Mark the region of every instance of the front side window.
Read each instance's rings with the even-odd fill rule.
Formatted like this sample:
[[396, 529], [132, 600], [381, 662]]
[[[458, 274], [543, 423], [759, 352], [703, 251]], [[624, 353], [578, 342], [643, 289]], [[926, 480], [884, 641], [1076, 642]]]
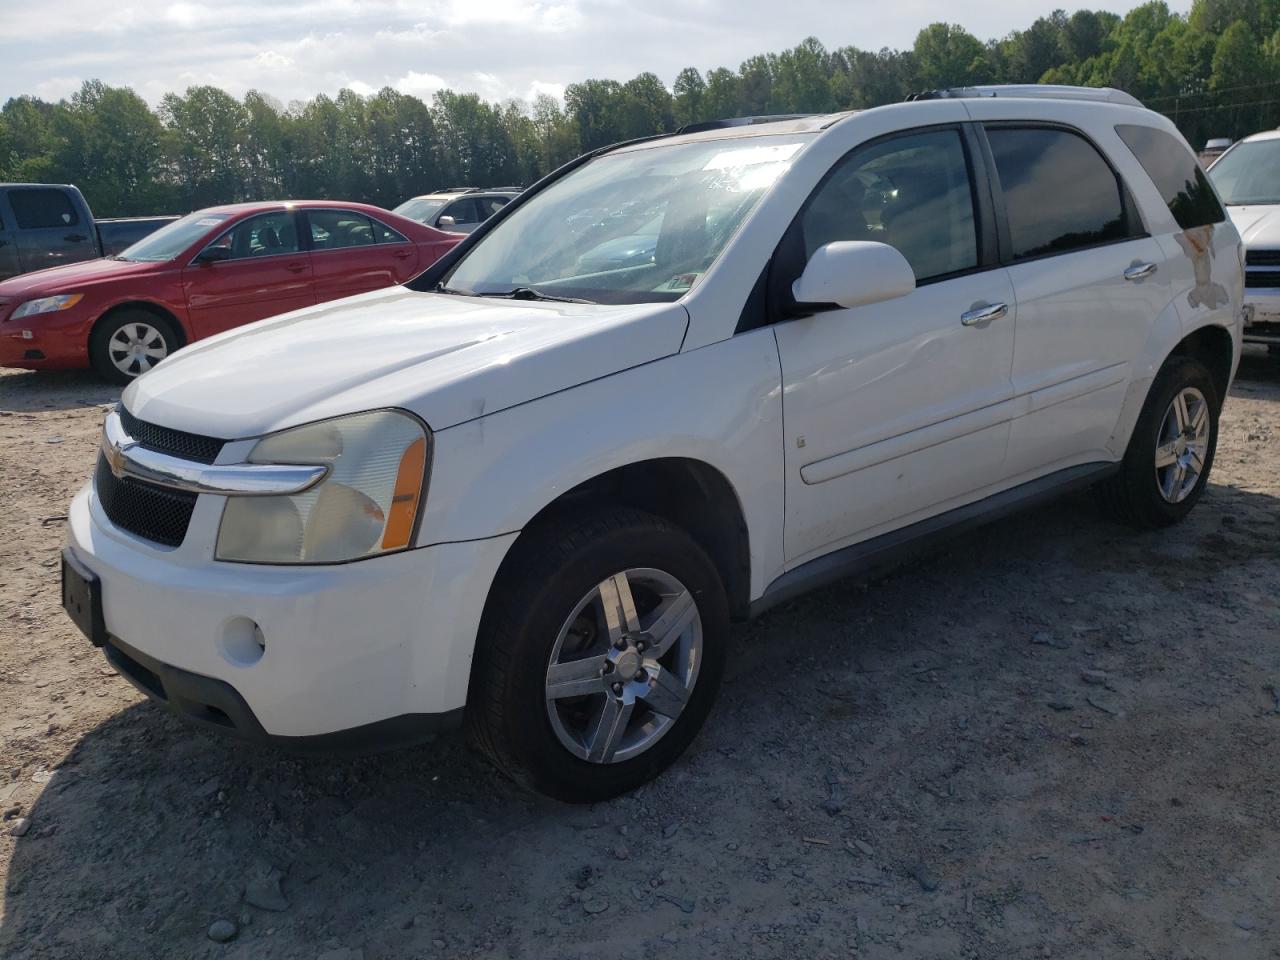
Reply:
[[523, 288], [548, 295], [617, 304], [674, 301], [688, 292], [721, 254], [743, 220], [789, 166], [806, 141], [806, 135], [737, 137], [638, 147], [597, 157], [522, 203], [460, 260], [442, 282], [446, 291], [484, 295], [506, 295]]
[[1176, 222], [1183, 230], [1222, 222], [1226, 216], [1205, 174], [1190, 149], [1166, 132], [1142, 125], [1119, 125], [1115, 130], [1135, 156], [1161, 194]]
[[139, 262], [169, 262], [229, 219], [229, 214], [198, 211], [174, 221], [143, 238], [120, 253], [118, 259]]
[[1280, 137], [1237, 144], [1213, 164], [1208, 173], [1209, 178], [1227, 205], [1280, 205]]
[[8, 196], [19, 229], [36, 229], [65, 227], [77, 224], [80, 220], [67, 194], [60, 190], [35, 188], [37, 189], [13, 189]]
[[210, 245], [210, 249], [219, 249], [228, 251], [226, 259], [233, 260], [247, 259], [298, 252], [297, 233], [292, 213], [286, 211], [279, 211], [250, 218], [238, 224], [223, 234]]
[[1120, 183], [1114, 171], [1090, 143], [1074, 132], [1054, 128], [994, 126], [986, 129], [1004, 198], [1014, 260], [1063, 253], [1130, 237]]
[[911, 265], [918, 282], [974, 268], [979, 263], [974, 200], [965, 149], [958, 130], [936, 130], [903, 135], [859, 148], [839, 162], [807, 204], [800, 218], [806, 261], [822, 245], [835, 241], [879, 241], [898, 248]]
[[353, 211], [331, 210], [309, 210], [307, 214], [309, 220], [313, 250], [329, 250], [371, 245], [376, 242], [372, 222], [368, 217]]

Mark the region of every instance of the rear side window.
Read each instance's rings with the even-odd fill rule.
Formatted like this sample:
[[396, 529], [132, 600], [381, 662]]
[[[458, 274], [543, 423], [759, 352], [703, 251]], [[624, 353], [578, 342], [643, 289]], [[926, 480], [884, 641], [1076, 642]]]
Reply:
[[340, 210], [312, 210], [307, 211], [311, 227], [312, 245], [313, 250], [323, 250], [347, 248], [375, 244], [375, 239], [372, 221], [363, 215], [354, 211]]
[[1089, 142], [1073, 132], [1054, 128], [993, 126], [986, 129], [1004, 199], [1014, 260], [1062, 253], [1121, 240], [1133, 235], [1128, 227], [1120, 181], [1110, 166]]
[[1183, 229], [1222, 222], [1226, 215], [1193, 153], [1176, 138], [1163, 131], [1140, 125], [1119, 125], [1115, 130], [1137, 159], [1161, 194], [1176, 222]]
[[10, 192], [9, 199], [19, 229], [36, 229], [72, 226], [80, 222], [77, 213], [68, 196], [62, 191], [50, 189], [17, 189]]
[[379, 221], [371, 219], [372, 226], [376, 242], [381, 243], [402, 243], [407, 242], [407, 239], [397, 231]]

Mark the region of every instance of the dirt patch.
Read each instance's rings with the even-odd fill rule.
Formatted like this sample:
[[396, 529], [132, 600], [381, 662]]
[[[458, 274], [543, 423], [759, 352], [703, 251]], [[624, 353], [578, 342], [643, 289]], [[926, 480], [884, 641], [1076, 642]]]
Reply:
[[57, 608], [57, 560], [67, 503], [91, 470], [103, 409], [117, 394], [86, 376], [0, 374], [0, 759], [0, 869], [5, 875], [0, 954], [17, 958], [160, 957], [256, 958], [849, 957], [1028, 957], [1277, 958], [1280, 950], [1280, 524], [1280, 362], [1251, 352], [1226, 410], [1211, 489], [1186, 524], [1142, 536], [1104, 521], [1082, 495], [969, 535], [873, 584], [837, 584], [736, 630], [722, 701], [688, 755], [658, 783], [613, 803], [571, 808], [518, 792], [452, 739], [415, 751], [353, 761], [300, 760], [196, 732], [144, 700], [106, 665]]

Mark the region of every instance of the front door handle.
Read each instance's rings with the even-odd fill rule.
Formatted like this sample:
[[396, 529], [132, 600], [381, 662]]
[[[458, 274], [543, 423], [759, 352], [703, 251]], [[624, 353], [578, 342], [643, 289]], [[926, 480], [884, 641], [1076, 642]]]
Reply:
[[78, 234], [65, 235], [64, 240], [71, 242], [83, 242], [86, 238], [84, 235]]
[[293, 273], [300, 273], [305, 270], [305, 266], [301, 264], [290, 264], [285, 266], [287, 270]]
[[969, 310], [961, 315], [961, 321], [964, 326], [984, 326], [995, 320], [1002, 319], [1008, 314], [1009, 308], [1006, 303], [994, 303]]
[[407, 251], [398, 251], [393, 255], [398, 259], [402, 260], [407, 259], [411, 254]]
[[1123, 275], [1124, 279], [1128, 281], [1134, 281], [1146, 278], [1154, 274], [1158, 269], [1157, 264], [1151, 263], [1136, 263], [1124, 270]]

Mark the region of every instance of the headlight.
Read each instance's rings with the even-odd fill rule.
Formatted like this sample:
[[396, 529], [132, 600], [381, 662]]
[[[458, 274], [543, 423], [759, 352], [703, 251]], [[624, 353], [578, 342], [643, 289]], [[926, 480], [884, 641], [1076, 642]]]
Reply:
[[51, 296], [28, 301], [20, 305], [13, 314], [11, 319], [19, 319], [25, 317], [69, 309], [83, 299], [83, 293]]
[[297, 495], [228, 497], [221, 521], [216, 552], [218, 560], [269, 563], [329, 563], [353, 560], [407, 548], [411, 542], [425, 488], [429, 446], [429, 434], [418, 419], [401, 412], [386, 410], [344, 417], [286, 430], [260, 439], [247, 458], [252, 463], [328, 465], [329, 473], [315, 486]]

